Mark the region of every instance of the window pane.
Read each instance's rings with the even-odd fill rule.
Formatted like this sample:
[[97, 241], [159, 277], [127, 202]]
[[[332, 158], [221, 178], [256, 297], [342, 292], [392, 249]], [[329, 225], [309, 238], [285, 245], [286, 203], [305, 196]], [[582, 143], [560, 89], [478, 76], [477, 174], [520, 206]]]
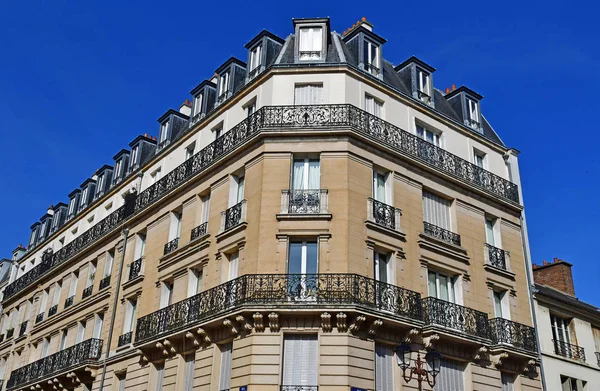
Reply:
[[436, 277], [436, 274], [433, 272], [429, 272], [428, 275], [428, 295], [432, 297], [437, 297]]
[[502, 298], [500, 293], [498, 292], [493, 292], [494, 304], [495, 312], [495, 316], [498, 317], [502, 317]]
[[302, 242], [291, 242], [289, 247], [288, 274], [301, 274], [302, 260]]
[[295, 189], [303, 189], [304, 181], [304, 170], [305, 164], [304, 160], [297, 160], [293, 162], [292, 183], [292, 188]]
[[318, 266], [317, 263], [318, 251], [317, 242], [306, 242], [306, 274], [316, 274]]
[[319, 160], [309, 160], [308, 167], [308, 189], [320, 189], [320, 164]]

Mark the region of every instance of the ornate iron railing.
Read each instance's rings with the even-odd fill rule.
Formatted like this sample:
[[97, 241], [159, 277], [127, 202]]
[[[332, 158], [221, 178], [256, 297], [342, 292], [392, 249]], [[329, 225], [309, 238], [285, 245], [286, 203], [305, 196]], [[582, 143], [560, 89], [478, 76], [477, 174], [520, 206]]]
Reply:
[[64, 307], [65, 309], [69, 307], [74, 304], [74, 300], [75, 296], [74, 295], [69, 297], [65, 300]]
[[19, 337], [24, 336], [27, 330], [28, 321], [26, 320], [27, 321], [22, 322], [20, 326], [19, 333]]
[[398, 230], [399, 226], [397, 219], [399, 215], [399, 209], [392, 206], [376, 200], [372, 198], [368, 198], [369, 218], [371, 220], [376, 224], [394, 230]]
[[435, 169], [495, 196], [517, 203], [519, 202], [518, 186], [508, 181], [387, 122], [352, 105], [337, 105], [285, 106], [265, 106], [252, 114], [149, 187], [136, 196], [131, 196], [124, 205], [83, 233], [72, 242], [47, 258], [4, 289], [4, 299], [8, 299], [37, 281], [49, 271], [71, 258], [109, 232], [117, 228], [125, 219], [147, 207], [243, 144], [262, 131], [272, 129], [318, 128], [322, 131], [338, 128], [350, 129]]
[[99, 289], [101, 290], [110, 286], [111, 276], [109, 275], [110, 276], [106, 276], [100, 281], [99, 285]]
[[132, 280], [136, 278], [140, 275], [142, 267], [143, 257], [142, 257], [132, 262], [129, 266], [129, 280]]
[[223, 219], [224, 219], [223, 223], [222, 232], [226, 231], [238, 225], [243, 221], [242, 217], [243, 207], [244, 200], [229, 208], [223, 212]]
[[245, 275], [220, 285], [138, 319], [136, 329], [136, 345], [175, 332], [182, 330], [243, 305], [285, 308], [307, 308], [323, 306], [356, 306], [395, 318], [408, 318], [418, 321], [422, 320], [422, 311], [420, 293], [377, 281], [367, 277], [355, 274], [313, 274], [309, 275], [291, 274], [264, 274], [262, 275]]
[[537, 345], [535, 331], [533, 327], [528, 326], [502, 318], [494, 318], [489, 321], [491, 333], [491, 339], [494, 344], [507, 344], [530, 352], [537, 353]]
[[83, 290], [82, 297], [82, 299], [84, 299], [92, 295], [93, 291], [93, 285], [91, 285], [87, 287]]
[[488, 264], [499, 269], [508, 270], [508, 264], [507, 260], [508, 256], [508, 252], [499, 248], [493, 246], [487, 243], [484, 243], [486, 254], [486, 260]]
[[39, 323], [44, 320], [44, 313], [42, 312], [43, 313], [39, 313], [36, 317], [35, 324]]
[[375, 76], [379, 76], [379, 75], [381, 71], [378, 67], [372, 64], [365, 64], [365, 70]]
[[41, 381], [51, 376], [98, 360], [101, 356], [103, 340], [97, 339], [89, 339], [59, 352], [12, 371], [9, 379], [7, 383], [7, 390], [26, 386], [34, 382]]
[[14, 328], [9, 328], [8, 330], [7, 328], [6, 335], [6, 339], [9, 339], [13, 337], [14, 333]]
[[424, 222], [424, 233], [430, 236], [440, 240], [457, 246], [461, 246], [461, 240], [460, 235], [453, 232], [437, 226], [427, 222]]
[[0, 334], [0, 343], [4, 341], [5, 335], [4, 334]]
[[321, 51], [299, 51], [299, 57], [301, 60], [314, 59], [319, 59], [321, 56]]
[[118, 343], [118, 347], [120, 347], [126, 345], [131, 344], [132, 340], [132, 332], [129, 332], [119, 336]]
[[596, 357], [598, 366], [600, 366], [600, 352], [595, 352]]
[[319, 386], [313, 385], [281, 385], [280, 391], [318, 391]]
[[190, 237], [190, 241], [193, 241], [201, 237], [205, 236], [208, 232], [208, 222], [205, 222], [196, 227], [192, 229]]
[[48, 313], [48, 317], [52, 316], [56, 314], [58, 310], [58, 304], [49, 308]]
[[583, 362], [585, 362], [585, 353], [584, 348], [576, 345], [557, 340], [553, 340], [555, 354], [565, 357]]
[[170, 241], [164, 245], [164, 255], [166, 255], [172, 252], [178, 248], [179, 238], [179, 237], [176, 238]]
[[443, 300], [432, 297], [422, 298], [423, 302], [423, 314], [425, 323], [431, 325], [436, 325], [444, 327], [473, 336], [488, 339], [490, 338], [490, 328], [487, 314], [473, 309]]
[[327, 213], [327, 189], [288, 189], [282, 191], [283, 202], [282, 203], [282, 213], [297, 214], [312, 214]]

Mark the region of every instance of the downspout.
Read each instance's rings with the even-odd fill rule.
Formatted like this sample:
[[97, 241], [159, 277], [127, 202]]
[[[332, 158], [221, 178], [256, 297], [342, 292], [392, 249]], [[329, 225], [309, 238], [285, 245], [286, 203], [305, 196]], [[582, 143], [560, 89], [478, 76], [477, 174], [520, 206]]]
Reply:
[[122, 277], [124, 266], [124, 261], [127, 243], [129, 229], [125, 228], [122, 231], [123, 239], [124, 243], [123, 244], [122, 254], [120, 264], [116, 290], [113, 302], [113, 305], [111, 321], [107, 342], [105, 350], [105, 355], [100, 383], [99, 390], [103, 390], [103, 387], [105, 379], [107, 365], [107, 361], [109, 357], [112, 338], [114, 330], [115, 322], [115, 317], [117, 309], [118, 300], [121, 284]]

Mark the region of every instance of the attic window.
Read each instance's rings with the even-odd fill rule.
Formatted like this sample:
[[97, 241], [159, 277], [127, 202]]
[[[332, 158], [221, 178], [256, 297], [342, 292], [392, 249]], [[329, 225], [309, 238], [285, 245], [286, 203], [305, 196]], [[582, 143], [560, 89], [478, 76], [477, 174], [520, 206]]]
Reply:
[[321, 59], [321, 55], [323, 47], [322, 27], [306, 27], [304, 28], [300, 28], [299, 33], [299, 60], [317, 60]]
[[167, 133], [169, 125], [169, 121], [165, 121], [161, 126], [159, 141], [159, 147], [162, 147], [166, 145], [167, 143], [167, 137], [168, 133]]
[[262, 47], [261, 45], [257, 45], [250, 51], [249, 74], [249, 78], [251, 79], [257, 75], [260, 71], [261, 59], [261, 53]]
[[115, 171], [114, 178], [113, 182], [116, 183], [120, 180], [123, 158], [120, 159], [115, 162]]
[[220, 103], [226, 99], [229, 88], [229, 71], [227, 71], [220, 76], [219, 81], [219, 99], [218, 97], [219, 103]]
[[467, 105], [467, 110], [468, 118], [470, 126], [476, 129], [479, 129], [480, 125], [479, 118], [479, 113], [478, 102], [472, 99], [467, 97], [466, 99]]
[[370, 41], [365, 39], [364, 44], [364, 66], [366, 71], [376, 76], [378, 76], [380, 72], [379, 55], [379, 46], [374, 43]]
[[139, 147], [137, 146], [132, 149], [130, 164], [130, 167], [132, 170], [135, 166], [137, 162], [138, 149]]
[[196, 96], [194, 97], [193, 110], [193, 117], [197, 116], [201, 113], [202, 109], [203, 99], [203, 92], [201, 92]]
[[421, 101], [428, 104], [431, 100], [430, 91], [431, 93], [430, 84], [430, 78], [428, 73], [421, 69], [416, 69], [417, 79], [417, 89], [418, 97]]

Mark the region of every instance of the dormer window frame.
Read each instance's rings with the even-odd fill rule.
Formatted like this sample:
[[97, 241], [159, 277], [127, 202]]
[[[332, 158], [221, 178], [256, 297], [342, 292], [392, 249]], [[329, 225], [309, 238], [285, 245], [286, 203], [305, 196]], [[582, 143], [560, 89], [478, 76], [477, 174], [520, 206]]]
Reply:
[[113, 184], [117, 184], [122, 180], [121, 173], [122, 169], [123, 171], [124, 156], [123, 156], [118, 159], [115, 162], [114, 174], [113, 179]]
[[225, 71], [218, 76], [218, 96], [217, 100], [219, 104], [222, 103], [229, 98], [230, 93], [231, 79], [231, 68], [229, 67]]
[[[329, 40], [330, 31], [328, 18], [320, 19], [293, 19], [295, 36], [294, 43], [294, 59], [296, 63], [322, 63], [326, 61], [327, 51]], [[321, 34], [314, 35], [318, 30]], [[317, 46], [320, 39], [320, 47]], [[303, 38], [309, 40], [303, 40]]]
[[416, 82], [416, 91], [418, 99], [427, 104], [431, 103], [432, 99], [432, 94], [431, 73], [419, 66], [416, 66], [415, 70]]
[[261, 39], [258, 43], [253, 46], [249, 51], [248, 66], [248, 80], [252, 79], [262, 72], [264, 68], [264, 59], [263, 61], [264, 54], [263, 45], [265, 39]]
[[159, 149], [163, 148], [169, 144], [169, 133], [171, 129], [171, 118], [169, 115], [160, 125], [159, 138], [157, 146]]
[[136, 160], [138, 160], [139, 152], [140, 145], [138, 144], [134, 146], [131, 151], [131, 157], [129, 171], [130, 172], [136, 169], [137, 167], [136, 168], [137, 163]]
[[[381, 45], [378, 44], [373, 40], [366, 37], [363, 40], [363, 66], [365, 71], [377, 77], [381, 74]], [[375, 60], [375, 64], [371, 63], [373, 58]], [[375, 56], [372, 55], [373, 49], [375, 52]]]
[[103, 195], [104, 191], [104, 189], [103, 188], [106, 177], [106, 173], [104, 172], [98, 176], [98, 184], [96, 188], [95, 197], [96, 198], [98, 198]]
[[465, 106], [468, 124], [468, 125], [477, 130], [479, 130], [481, 126], [481, 119], [480, 110], [479, 106], [480, 102], [472, 96], [465, 94]]
[[196, 118], [197, 116], [201, 115], [203, 110], [204, 96], [205, 91], [201, 90], [198, 94], [193, 97], [193, 105], [192, 118]]

